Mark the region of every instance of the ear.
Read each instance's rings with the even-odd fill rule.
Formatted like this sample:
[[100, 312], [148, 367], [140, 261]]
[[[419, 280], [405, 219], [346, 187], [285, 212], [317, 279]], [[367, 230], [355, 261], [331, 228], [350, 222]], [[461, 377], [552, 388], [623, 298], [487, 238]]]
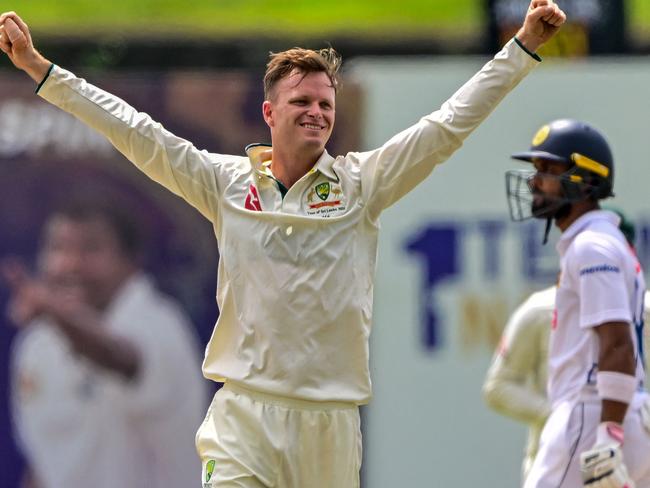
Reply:
[[265, 121], [269, 127], [273, 127], [274, 125], [273, 108], [272, 102], [268, 100], [265, 100], [262, 105], [262, 109], [263, 117]]

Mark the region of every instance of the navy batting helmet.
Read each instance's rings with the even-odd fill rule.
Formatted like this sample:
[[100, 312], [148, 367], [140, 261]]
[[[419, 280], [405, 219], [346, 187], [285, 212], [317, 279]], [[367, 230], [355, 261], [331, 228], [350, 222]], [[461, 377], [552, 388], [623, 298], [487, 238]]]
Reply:
[[[588, 198], [598, 200], [613, 196], [614, 169], [612, 152], [605, 138], [598, 130], [586, 123], [569, 119], [560, 119], [543, 126], [536, 132], [529, 151], [513, 154], [511, 158], [529, 162], [544, 160], [564, 164], [568, 168], [561, 177], [564, 199], [555, 203], [559, 207]], [[530, 182], [534, 172], [513, 170], [506, 173], [508, 194], [512, 220], [520, 220], [538, 216], [530, 212]]]

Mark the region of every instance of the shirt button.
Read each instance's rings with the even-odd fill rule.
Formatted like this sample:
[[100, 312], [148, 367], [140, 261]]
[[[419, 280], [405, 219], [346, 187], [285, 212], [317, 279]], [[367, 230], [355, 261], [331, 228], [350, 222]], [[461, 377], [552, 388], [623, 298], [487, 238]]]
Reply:
[[293, 227], [292, 226], [288, 226], [286, 229], [286, 235], [289, 236], [291, 235], [293, 231]]

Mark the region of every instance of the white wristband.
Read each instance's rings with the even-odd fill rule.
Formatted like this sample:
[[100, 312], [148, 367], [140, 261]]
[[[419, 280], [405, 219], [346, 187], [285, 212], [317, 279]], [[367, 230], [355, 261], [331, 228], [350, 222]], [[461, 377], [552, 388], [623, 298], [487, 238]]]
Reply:
[[629, 404], [631, 401], [638, 386], [638, 381], [635, 376], [630, 375], [618, 372], [608, 371], [599, 371], [597, 374], [597, 389], [600, 397], [604, 400], [611, 400]]
[[597, 429], [597, 437], [595, 446], [601, 446], [611, 444], [623, 445], [624, 439], [624, 431], [622, 425], [615, 422], [601, 422]]

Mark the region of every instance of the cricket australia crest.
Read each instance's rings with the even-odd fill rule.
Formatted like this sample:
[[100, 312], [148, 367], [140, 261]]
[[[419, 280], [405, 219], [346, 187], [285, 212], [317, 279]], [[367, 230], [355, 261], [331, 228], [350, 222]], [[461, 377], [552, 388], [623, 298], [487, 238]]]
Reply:
[[326, 201], [330, 194], [330, 184], [329, 182], [325, 182], [315, 186], [315, 190], [316, 194], [321, 200]]
[[332, 183], [326, 181], [317, 184], [306, 193], [307, 215], [313, 216], [328, 217], [334, 215], [339, 215], [345, 211], [346, 207], [344, 196], [340, 184], [336, 183]]

